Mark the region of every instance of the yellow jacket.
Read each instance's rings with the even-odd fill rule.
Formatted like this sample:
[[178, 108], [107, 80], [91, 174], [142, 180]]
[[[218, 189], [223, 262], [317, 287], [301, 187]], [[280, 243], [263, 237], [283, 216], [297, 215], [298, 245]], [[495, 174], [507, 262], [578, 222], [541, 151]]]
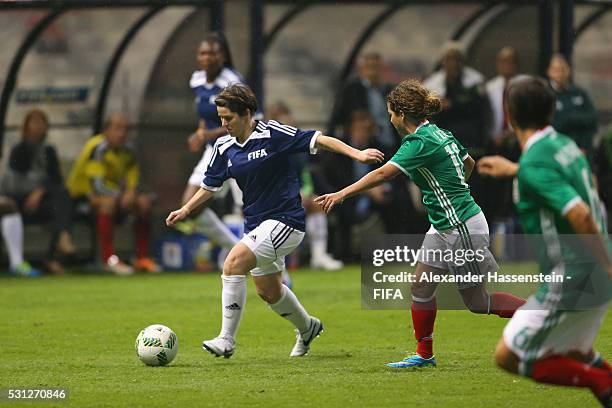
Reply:
[[88, 141], [78, 156], [76, 161], [70, 172], [67, 182], [67, 187], [72, 197], [85, 196], [93, 194], [119, 196], [124, 189], [135, 189], [139, 179], [139, 169], [134, 152], [126, 146], [114, 149], [109, 146], [103, 134], [93, 137]]

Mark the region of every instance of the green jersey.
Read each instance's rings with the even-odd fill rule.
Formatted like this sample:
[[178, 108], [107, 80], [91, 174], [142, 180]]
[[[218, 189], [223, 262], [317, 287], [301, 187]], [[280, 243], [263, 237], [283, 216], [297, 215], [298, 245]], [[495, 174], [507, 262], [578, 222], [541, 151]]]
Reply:
[[583, 202], [587, 204], [595, 220], [604, 235], [610, 249], [610, 242], [607, 237], [602, 209], [594, 184], [588, 161], [575, 142], [568, 137], [558, 133], [550, 126], [533, 135], [527, 142], [523, 150], [517, 177], [518, 184], [515, 195], [518, 213], [525, 233], [534, 238], [539, 257], [540, 273], [549, 274], [553, 272], [565, 276], [562, 283], [541, 283], [535, 298], [541, 303], [554, 304], [576, 305], [584, 288], [578, 286], [585, 283], [585, 279], [596, 285], [601, 284], [607, 286], [607, 277], [599, 267], [599, 272], [594, 271], [593, 257], [576, 234], [566, 218], [567, 213], [577, 204]]
[[433, 227], [440, 231], [448, 230], [463, 224], [468, 219], [482, 211], [471, 196], [469, 187], [465, 179], [464, 161], [468, 156], [468, 152], [455, 138], [449, 131], [441, 129], [427, 121], [418, 127], [415, 133], [405, 136], [399, 149], [389, 162], [397, 167], [405, 174], [410, 177], [420, 189], [423, 196], [423, 203], [427, 211], [429, 220]]

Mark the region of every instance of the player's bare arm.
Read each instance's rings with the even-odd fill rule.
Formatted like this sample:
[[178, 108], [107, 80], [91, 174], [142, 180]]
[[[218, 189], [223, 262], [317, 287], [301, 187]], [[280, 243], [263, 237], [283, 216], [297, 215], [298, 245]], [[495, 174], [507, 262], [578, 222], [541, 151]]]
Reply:
[[612, 262], [609, 256], [604, 242], [600, 232], [588, 206], [584, 202], [580, 202], [570, 209], [566, 215], [566, 218], [576, 233], [584, 237], [586, 247], [590, 248], [595, 258], [606, 270], [610, 279], [612, 279]]
[[[515, 163], [499, 155], [493, 156], [486, 156], [480, 159], [477, 164], [477, 171], [482, 175], [496, 178], [513, 177], [517, 175], [519, 167], [518, 163]], [[466, 179], [467, 177], [467, 171], [466, 173]]]
[[371, 149], [358, 150], [348, 145], [336, 138], [322, 135], [317, 137], [315, 145], [318, 148], [322, 148], [337, 153], [343, 154], [353, 159], [363, 163], [372, 164], [384, 162], [384, 154], [378, 150], [370, 148]]
[[463, 160], [465, 170], [464, 175], [466, 182], [470, 177], [475, 166], [475, 162], [473, 158], [469, 155], [468, 155], [464, 161]]
[[166, 220], [166, 226], [172, 226], [187, 217], [193, 210], [201, 205], [211, 198], [215, 194], [211, 191], [203, 188], [200, 188], [186, 204], [178, 210], [172, 211], [169, 215]]
[[372, 171], [356, 182], [335, 193], [328, 194], [318, 197], [314, 200], [317, 204], [321, 205], [326, 213], [330, 212], [336, 204], [341, 203], [346, 199], [382, 184], [402, 173], [397, 167], [387, 163], [380, 168]]

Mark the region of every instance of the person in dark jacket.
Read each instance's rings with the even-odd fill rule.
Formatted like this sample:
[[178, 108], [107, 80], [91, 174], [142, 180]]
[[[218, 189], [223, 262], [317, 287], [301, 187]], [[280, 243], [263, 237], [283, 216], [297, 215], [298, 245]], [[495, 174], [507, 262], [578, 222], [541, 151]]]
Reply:
[[2, 189], [3, 193], [15, 200], [26, 222], [47, 222], [51, 224], [52, 234], [48, 256], [47, 267], [53, 274], [61, 274], [65, 270], [59, 261], [62, 257], [73, 255], [75, 250], [70, 233], [72, 222], [72, 204], [64, 184], [57, 153], [54, 147], [46, 143], [49, 122], [45, 113], [38, 109], [33, 109], [26, 114], [23, 124], [21, 141], [12, 148], [9, 156], [8, 167], [2, 179]]
[[376, 128], [376, 140], [384, 150], [393, 151], [399, 146], [398, 139], [389, 123], [386, 108], [386, 97], [393, 88], [392, 84], [384, 83], [382, 74], [383, 62], [381, 55], [375, 52], [366, 53], [360, 58], [358, 66], [358, 76], [348, 81], [341, 89], [336, 98], [328, 126], [328, 134], [335, 136], [339, 135], [338, 128], [342, 128], [343, 132], [347, 132], [350, 126], [352, 114], [356, 111], [367, 111], [373, 118]]
[[552, 58], [549, 65], [547, 73], [552, 88], [556, 97], [556, 107], [552, 122], [552, 126], [558, 131], [571, 137], [592, 162], [593, 148], [593, 138], [597, 131], [597, 112], [586, 91], [572, 83], [571, 78], [571, 68], [568, 62], [562, 54], [555, 54]]

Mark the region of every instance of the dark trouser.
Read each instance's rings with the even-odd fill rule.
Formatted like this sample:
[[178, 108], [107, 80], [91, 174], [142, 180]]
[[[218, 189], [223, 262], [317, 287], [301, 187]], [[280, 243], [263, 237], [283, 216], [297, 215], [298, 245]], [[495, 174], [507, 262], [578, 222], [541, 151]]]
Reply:
[[49, 249], [49, 257], [53, 258], [55, 255], [59, 234], [64, 231], [70, 232], [73, 221], [73, 209], [72, 202], [66, 189], [61, 185], [48, 187], [36, 212], [30, 213], [25, 211], [25, 204], [27, 196], [14, 197], [24, 218], [24, 223], [49, 223], [51, 228], [51, 239]]

